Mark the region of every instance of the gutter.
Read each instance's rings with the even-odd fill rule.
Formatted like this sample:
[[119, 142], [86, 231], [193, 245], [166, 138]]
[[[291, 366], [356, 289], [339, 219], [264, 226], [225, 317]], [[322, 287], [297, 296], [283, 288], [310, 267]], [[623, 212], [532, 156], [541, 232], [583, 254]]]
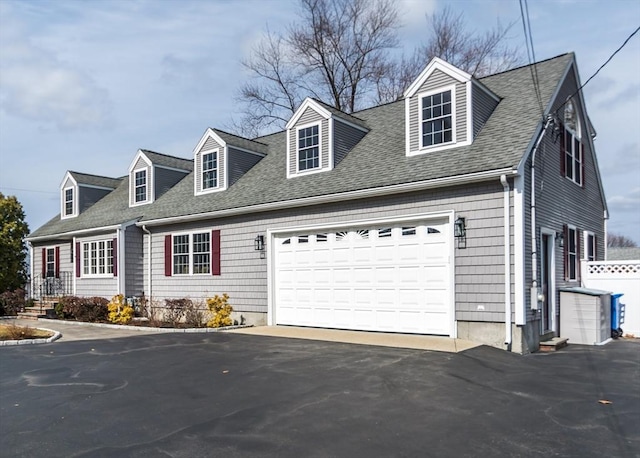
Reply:
[[136, 226], [154, 226], [226, 217], [268, 211], [308, 206], [388, 195], [404, 193], [442, 187], [466, 184], [494, 179], [503, 175], [512, 176], [517, 175], [517, 171], [510, 167], [451, 177], [408, 183], [326, 195], [261, 204], [200, 213], [173, 217], [159, 218], [138, 222]]
[[113, 231], [123, 227], [129, 226], [135, 222], [135, 220], [131, 221], [120, 224], [108, 226], [104, 226], [97, 228], [86, 229], [66, 232], [41, 236], [29, 237], [25, 238], [25, 241], [32, 242], [36, 242], [40, 241], [49, 240], [63, 239], [77, 235], [90, 234], [98, 232], [102, 232]]
[[511, 351], [512, 343], [512, 322], [511, 317], [512, 313], [511, 292], [511, 269], [510, 230], [510, 187], [505, 174], [500, 176], [500, 181], [503, 186], [504, 234], [504, 271], [505, 307], [505, 343], [508, 351]]

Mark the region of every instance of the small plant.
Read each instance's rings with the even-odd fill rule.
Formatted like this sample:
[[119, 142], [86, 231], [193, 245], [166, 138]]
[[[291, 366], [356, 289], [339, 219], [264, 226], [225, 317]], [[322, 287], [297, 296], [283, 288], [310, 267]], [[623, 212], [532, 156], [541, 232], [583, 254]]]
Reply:
[[107, 306], [108, 310], [108, 320], [113, 323], [118, 324], [128, 324], [133, 318], [134, 314], [134, 310], [126, 301], [123, 295], [121, 294], [113, 297]]
[[56, 316], [61, 319], [74, 319], [78, 321], [89, 322], [94, 322], [105, 321], [107, 318], [108, 310], [107, 306], [109, 301], [102, 297], [89, 297], [63, 296], [55, 307]]
[[189, 304], [185, 310], [185, 322], [188, 327], [194, 327], [199, 328], [203, 327], [206, 323], [204, 309], [204, 304], [200, 301], [195, 303], [189, 300]]
[[162, 323], [162, 312], [163, 308], [157, 300], [151, 299], [147, 299], [144, 295], [141, 300], [142, 307], [143, 311], [143, 317], [147, 317], [149, 326], [160, 327]]
[[187, 298], [180, 299], [166, 299], [165, 302], [166, 306], [164, 316], [164, 321], [173, 327], [177, 327], [182, 320], [186, 313], [187, 309], [193, 305], [191, 300]]
[[17, 289], [14, 291], [6, 291], [0, 294], [0, 316], [6, 315], [9, 316], [13, 316], [17, 315], [17, 312], [23, 310], [26, 304], [25, 295], [25, 291], [22, 289]]
[[0, 341], [9, 340], [21, 340], [28, 339], [47, 338], [53, 335], [51, 332], [25, 326], [18, 326], [14, 324], [5, 325], [0, 323]]
[[206, 300], [208, 308], [213, 314], [213, 316], [207, 323], [207, 327], [215, 327], [215, 328], [233, 325], [232, 320], [230, 316], [233, 309], [228, 303], [229, 296], [225, 293], [222, 296], [216, 295], [212, 298]]

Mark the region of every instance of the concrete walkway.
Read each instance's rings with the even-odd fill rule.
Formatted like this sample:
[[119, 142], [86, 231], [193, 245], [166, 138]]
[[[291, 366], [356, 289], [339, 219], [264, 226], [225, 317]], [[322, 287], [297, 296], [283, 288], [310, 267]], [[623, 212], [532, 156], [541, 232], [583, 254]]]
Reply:
[[340, 330], [287, 326], [260, 326], [226, 331], [232, 333], [256, 335], [324, 341], [377, 346], [448, 352], [455, 353], [479, 346], [477, 343], [460, 339], [453, 339], [448, 337], [406, 334]]
[[[219, 330], [223, 332], [263, 336], [300, 339], [387, 347], [426, 350], [456, 353], [479, 346], [476, 342], [437, 336], [386, 333], [285, 326], [259, 326], [234, 329]], [[152, 328], [143, 328], [123, 326], [109, 326], [78, 322], [69, 322], [47, 319], [32, 320], [24, 319], [3, 320], [4, 323], [35, 328], [41, 328], [59, 332], [63, 335], [58, 341], [62, 342], [86, 340], [110, 339], [169, 332], [173, 329]]]

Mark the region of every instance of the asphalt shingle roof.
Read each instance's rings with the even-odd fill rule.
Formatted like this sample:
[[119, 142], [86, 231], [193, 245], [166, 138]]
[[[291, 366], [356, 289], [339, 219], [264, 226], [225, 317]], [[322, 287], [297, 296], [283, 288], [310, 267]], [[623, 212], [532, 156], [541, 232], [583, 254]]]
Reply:
[[186, 159], [155, 152], [153, 151], [142, 149], [141, 151], [151, 160], [154, 165], [156, 165], [174, 168], [191, 171], [193, 170], [193, 159]]
[[248, 139], [223, 131], [219, 129], [212, 129], [215, 133], [229, 145], [238, 147], [244, 149], [264, 154], [268, 154], [268, 145], [257, 141]]
[[[138, 218], [142, 221], [197, 214], [243, 207], [435, 179], [492, 170], [517, 167], [541, 121], [541, 115], [532, 83], [530, 68], [527, 66], [479, 79], [480, 82], [502, 99], [471, 145], [409, 157], [405, 153], [405, 100], [363, 110], [352, 115], [339, 115], [371, 129], [332, 171], [286, 179], [286, 132], [280, 132], [251, 140], [242, 139], [247, 149], [254, 150], [256, 145], [267, 145], [268, 154], [226, 191], [194, 196], [194, 173], [188, 175], [152, 204], [133, 208], [128, 207], [128, 179], [101, 201], [76, 218], [59, 222], [54, 219], [31, 235], [35, 236], [116, 224]], [[574, 60], [573, 54], [566, 54], [536, 64], [543, 106], [547, 106], [567, 68]], [[222, 132], [231, 144], [239, 146], [236, 136]], [[176, 160], [193, 163], [187, 159], [171, 158]]]
[[106, 188], [115, 189], [121, 182], [122, 178], [113, 178], [83, 173], [73, 171], [69, 171], [70, 175], [74, 178], [79, 185], [86, 185], [102, 187]]

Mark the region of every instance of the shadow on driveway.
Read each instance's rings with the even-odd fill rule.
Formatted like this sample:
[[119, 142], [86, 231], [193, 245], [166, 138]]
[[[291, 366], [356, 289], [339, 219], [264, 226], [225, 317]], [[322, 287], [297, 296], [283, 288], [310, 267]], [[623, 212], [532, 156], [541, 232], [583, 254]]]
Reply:
[[1, 416], [0, 455], [16, 457], [133, 457], [163, 456], [182, 457], [317, 457], [520, 456], [631, 457], [640, 455], [640, 342], [619, 340], [602, 347], [571, 346], [559, 353], [524, 357], [482, 346], [458, 354], [226, 333], [206, 334], [161, 334], [109, 340], [90, 340], [0, 349], [0, 410]]

